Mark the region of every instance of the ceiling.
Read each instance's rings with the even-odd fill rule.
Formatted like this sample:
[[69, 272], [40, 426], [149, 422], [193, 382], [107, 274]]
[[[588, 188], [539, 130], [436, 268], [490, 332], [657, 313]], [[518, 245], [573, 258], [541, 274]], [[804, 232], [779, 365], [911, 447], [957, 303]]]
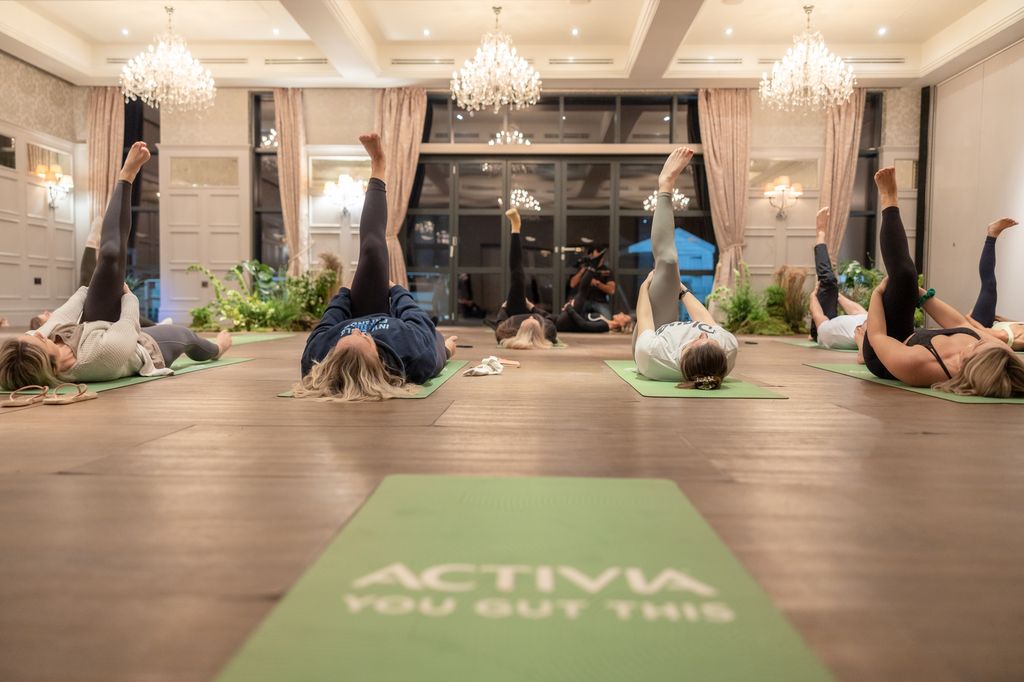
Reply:
[[[173, 25], [188, 41], [193, 54], [206, 62], [220, 86], [358, 87], [413, 84], [442, 89], [463, 60], [471, 58], [482, 34], [494, 27], [493, 0], [177, 0]], [[532, 61], [548, 90], [674, 90], [697, 87], [754, 85], [804, 26], [803, 0], [496, 0], [502, 3], [501, 28], [511, 33], [520, 53]], [[813, 23], [835, 53], [852, 60], [860, 82], [871, 87], [934, 83], [1024, 37], [1024, 0], [815, 0]], [[0, 0], [0, 49], [75, 83], [84, 85], [115, 84], [123, 62], [144, 48], [165, 26], [164, 1], [43, 0], [27, 1]]]

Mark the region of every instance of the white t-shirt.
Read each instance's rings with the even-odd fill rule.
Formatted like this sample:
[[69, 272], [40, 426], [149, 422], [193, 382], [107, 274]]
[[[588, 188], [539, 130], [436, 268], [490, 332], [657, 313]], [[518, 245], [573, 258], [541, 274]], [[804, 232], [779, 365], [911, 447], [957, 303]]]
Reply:
[[867, 314], [857, 314], [855, 315], [841, 315], [829, 320], [818, 327], [817, 338], [819, 345], [829, 349], [850, 350], [856, 350], [855, 329], [866, 322]]
[[637, 338], [634, 356], [638, 372], [647, 378], [660, 381], [682, 381], [680, 359], [683, 349], [698, 339], [702, 333], [706, 333], [711, 339], [725, 350], [727, 357], [727, 374], [733, 370], [738, 349], [738, 343], [734, 335], [719, 326], [695, 321], [681, 322], [665, 324], [656, 331], [648, 330], [641, 333]]

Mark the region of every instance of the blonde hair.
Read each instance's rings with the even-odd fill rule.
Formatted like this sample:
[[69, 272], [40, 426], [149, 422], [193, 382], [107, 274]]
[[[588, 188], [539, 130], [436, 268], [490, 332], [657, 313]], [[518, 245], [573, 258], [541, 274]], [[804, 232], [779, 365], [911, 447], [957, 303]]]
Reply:
[[690, 347], [683, 353], [679, 367], [684, 381], [680, 383], [676, 387], [686, 389], [695, 388], [701, 390], [716, 390], [720, 388], [728, 371], [728, 361], [727, 354], [721, 346], [714, 342], [709, 342]]
[[934, 389], [961, 395], [970, 395], [997, 398], [1007, 398], [1024, 395], [1024, 362], [1007, 346], [993, 346], [984, 348], [966, 360], [957, 374], [949, 380], [932, 385]]
[[23, 386], [32, 385], [55, 386], [61, 383], [57, 376], [57, 370], [48, 354], [41, 347], [22, 338], [9, 338], [0, 345], [0, 388], [14, 390]]
[[554, 345], [544, 335], [544, 329], [542, 324], [526, 324], [531, 318], [529, 318], [522, 323], [514, 336], [502, 340], [498, 343], [502, 348], [513, 349], [549, 349]]
[[408, 383], [401, 377], [389, 371], [379, 356], [369, 356], [357, 349], [334, 347], [323, 360], [314, 364], [310, 371], [293, 389], [293, 397], [298, 398], [314, 398], [325, 401], [346, 402], [379, 401], [406, 396], [418, 390], [418, 386]]

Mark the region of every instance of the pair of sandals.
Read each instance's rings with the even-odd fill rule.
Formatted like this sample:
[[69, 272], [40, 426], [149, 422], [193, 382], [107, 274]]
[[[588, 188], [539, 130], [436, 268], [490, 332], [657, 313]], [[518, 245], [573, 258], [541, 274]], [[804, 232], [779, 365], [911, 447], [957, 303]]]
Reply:
[[[52, 388], [39, 385], [31, 385], [22, 387], [10, 393], [8, 400], [0, 403], [0, 407], [6, 408], [23, 407], [41, 404], [52, 405], [66, 405], [94, 399], [98, 397], [98, 393], [90, 392], [86, 383], [62, 383]], [[61, 389], [67, 387], [75, 388], [76, 392], [61, 393]]]

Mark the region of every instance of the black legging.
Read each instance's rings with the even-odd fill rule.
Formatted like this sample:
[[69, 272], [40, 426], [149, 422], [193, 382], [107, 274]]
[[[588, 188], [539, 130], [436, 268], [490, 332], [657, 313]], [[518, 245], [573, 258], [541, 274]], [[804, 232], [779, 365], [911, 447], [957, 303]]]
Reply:
[[510, 287], [506, 300], [505, 312], [507, 316], [531, 313], [532, 311], [526, 297], [526, 279], [523, 261], [523, 253], [520, 233], [512, 233], [511, 238], [509, 264], [511, 280]]
[[128, 242], [131, 229], [131, 182], [119, 179], [113, 191], [103, 220], [96, 266], [89, 283], [81, 319], [82, 323], [97, 321], [117, 322], [120, 318], [121, 302], [126, 275]]
[[588, 319], [584, 313], [587, 300], [587, 296], [595, 274], [593, 268], [588, 268], [582, 277], [570, 305], [563, 309], [559, 314], [556, 321], [556, 329], [561, 332], [574, 332], [601, 333], [610, 331], [608, 324], [604, 319], [592, 320]]
[[[824, 315], [830, 320], [838, 316], [838, 303], [839, 295], [838, 280], [833, 270], [826, 244], [816, 244], [814, 248], [815, 267], [818, 285], [816, 297]], [[817, 339], [817, 330], [812, 320], [811, 337]]]
[[166, 324], [147, 328], [146, 334], [152, 337], [158, 344], [165, 366], [169, 367], [180, 355], [185, 354], [191, 359], [199, 361], [205, 361], [215, 359], [220, 351], [219, 346], [212, 341], [198, 336], [195, 332], [182, 325]]
[[[918, 274], [910, 253], [905, 230], [901, 220], [898, 206], [883, 209], [879, 241], [882, 258], [888, 277], [888, 284], [882, 296], [888, 336], [903, 343], [914, 331], [914, 318], [919, 299]], [[863, 354], [866, 366], [877, 376], [884, 378], [894, 378], [879, 359], [871, 346], [869, 337], [865, 335], [863, 346]]]
[[387, 199], [385, 182], [375, 177], [369, 180], [363, 206], [359, 230], [360, 238], [359, 261], [351, 284], [351, 309], [353, 319], [375, 314], [390, 314], [389, 258], [386, 237], [387, 213]]
[[979, 261], [979, 272], [981, 283], [980, 291], [971, 315], [975, 321], [985, 327], [991, 327], [995, 323], [997, 299], [997, 284], [995, 271], [996, 261], [996, 237], [987, 235]]

